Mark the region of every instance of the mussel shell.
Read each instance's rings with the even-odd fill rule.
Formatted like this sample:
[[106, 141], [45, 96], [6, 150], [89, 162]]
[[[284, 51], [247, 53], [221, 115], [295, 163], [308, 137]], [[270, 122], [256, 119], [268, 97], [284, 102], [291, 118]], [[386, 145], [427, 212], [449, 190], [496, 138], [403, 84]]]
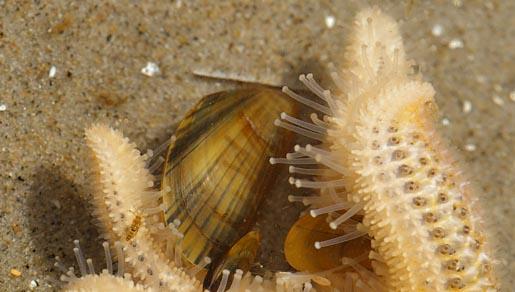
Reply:
[[[327, 221], [327, 215], [322, 215], [315, 218], [308, 214], [300, 217], [290, 229], [284, 243], [284, 250], [285, 256], [289, 264], [295, 269], [299, 271], [316, 273], [326, 270], [330, 270], [341, 266], [341, 257], [357, 258], [371, 251], [370, 239], [363, 236], [347, 242], [325, 247], [317, 250], [314, 245], [316, 241], [322, 241], [334, 238], [345, 234], [343, 227], [336, 230], [331, 229]], [[358, 222], [362, 222], [362, 216], [356, 215], [350, 219]], [[364, 260], [359, 263], [371, 269], [370, 261]]]
[[283, 112], [293, 114], [297, 113], [297, 104], [279, 90], [263, 87], [215, 93], [204, 98], [189, 112], [179, 125], [176, 134], [176, 141], [169, 147], [162, 180], [163, 200], [165, 207], [165, 220], [169, 223], [178, 218], [181, 222], [179, 229], [184, 235], [183, 242], [183, 256], [192, 263], [198, 264], [205, 256], [209, 256], [215, 266], [237, 241], [250, 231], [255, 223], [258, 209], [265, 196], [274, 186], [280, 168], [269, 165], [269, 157], [283, 156], [286, 151], [292, 147], [291, 133], [273, 125], [273, 121]]

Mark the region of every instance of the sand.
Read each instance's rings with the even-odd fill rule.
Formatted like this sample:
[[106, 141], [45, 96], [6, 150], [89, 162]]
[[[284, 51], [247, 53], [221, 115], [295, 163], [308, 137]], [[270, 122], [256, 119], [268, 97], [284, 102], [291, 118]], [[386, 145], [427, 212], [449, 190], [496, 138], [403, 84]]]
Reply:
[[[106, 123], [121, 130], [143, 150], [156, 147], [171, 135], [177, 122], [187, 109], [205, 94], [241, 86], [238, 82], [196, 77], [191, 72], [202, 72], [273, 85], [289, 84], [294, 86], [298, 73], [313, 72], [325, 81], [330, 63], [337, 65], [342, 56], [346, 29], [359, 6], [357, 2], [329, 1], [293, 1], [227, 2], [209, 1], [114, 1], [110, 4], [97, 4], [93, 1], [0, 1], [0, 195], [0, 291], [53, 291], [59, 288], [59, 273], [53, 267], [55, 255], [64, 258], [65, 264], [73, 264], [73, 239], [80, 239], [87, 253], [96, 260], [102, 259], [98, 234], [88, 213], [88, 174], [83, 129], [93, 123]], [[503, 266], [505, 288], [513, 286], [515, 271], [515, 211], [515, 158], [515, 65], [515, 2], [511, 1], [408, 1], [396, 4], [376, 2], [402, 21], [402, 30], [409, 56], [418, 61], [420, 71], [436, 88], [443, 132], [457, 149], [472, 181], [478, 188], [486, 219], [499, 247], [499, 259], [507, 264]], [[141, 73], [149, 61], [158, 65], [159, 73], [149, 76]]]

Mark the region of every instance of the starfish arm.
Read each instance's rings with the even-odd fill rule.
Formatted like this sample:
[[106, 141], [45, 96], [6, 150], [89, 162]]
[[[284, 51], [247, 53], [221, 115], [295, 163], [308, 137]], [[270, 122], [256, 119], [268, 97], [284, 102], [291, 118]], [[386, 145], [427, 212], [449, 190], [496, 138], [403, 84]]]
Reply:
[[153, 290], [147, 289], [140, 285], [135, 284], [132, 280], [119, 277], [110, 274], [104, 273], [96, 276], [96, 274], [86, 276], [71, 282], [67, 286], [63, 288], [63, 291], [68, 292], [90, 292], [113, 291], [138, 292], [149, 292]]
[[[200, 289], [200, 283], [195, 279], [189, 276], [179, 267], [175, 266], [162, 251], [160, 245], [153, 240], [151, 230], [159, 220], [158, 214], [145, 214], [146, 210], [158, 208], [158, 200], [144, 198], [152, 184], [152, 178], [145, 166], [145, 160], [133, 144], [119, 132], [102, 125], [94, 125], [86, 131], [87, 146], [91, 149], [96, 176], [94, 196], [95, 213], [108, 237], [121, 242], [124, 246], [125, 259], [134, 276], [140, 278], [146, 286], [158, 288], [166, 287], [171, 290], [184, 291], [195, 291]], [[142, 226], [137, 229], [132, 239], [128, 240], [127, 234], [139, 211], [145, 215]]]

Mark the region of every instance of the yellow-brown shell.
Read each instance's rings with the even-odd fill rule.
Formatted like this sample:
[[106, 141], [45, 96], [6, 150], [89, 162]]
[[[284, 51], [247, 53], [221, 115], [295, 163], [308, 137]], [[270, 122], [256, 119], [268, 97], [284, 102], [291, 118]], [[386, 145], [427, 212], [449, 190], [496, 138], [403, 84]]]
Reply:
[[[300, 217], [297, 221], [291, 228], [285, 241], [284, 248], [285, 256], [289, 264], [298, 271], [309, 272], [314, 273], [332, 269], [341, 266], [341, 260], [343, 257], [356, 258], [368, 253], [371, 249], [369, 239], [365, 237], [360, 237], [341, 244], [334, 245], [318, 249], [315, 248], [315, 242], [326, 240], [345, 234], [344, 230], [341, 228], [334, 230], [330, 228], [327, 222], [327, 216], [319, 216], [315, 218], [307, 214]], [[360, 263], [369, 268], [370, 264], [368, 260]]]
[[279, 90], [261, 87], [216, 93], [205, 97], [194, 107], [180, 123], [176, 132], [176, 141], [169, 147], [162, 181], [163, 202], [165, 206], [165, 220], [170, 224], [177, 218], [181, 223], [178, 229], [184, 234], [183, 243], [183, 256], [192, 263], [199, 264], [208, 255], [215, 266], [239, 239], [252, 230], [260, 203], [273, 186], [279, 170], [268, 163], [269, 157], [283, 155], [290, 145], [288, 132], [274, 126], [273, 121], [281, 112], [296, 113], [295, 104]]

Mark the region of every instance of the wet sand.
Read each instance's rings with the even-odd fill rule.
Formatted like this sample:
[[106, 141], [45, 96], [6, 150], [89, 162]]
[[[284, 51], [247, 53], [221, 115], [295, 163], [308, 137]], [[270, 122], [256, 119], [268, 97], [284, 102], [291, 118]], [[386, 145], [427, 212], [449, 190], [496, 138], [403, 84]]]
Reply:
[[[205, 1], [163, 1], [150, 4], [125, 1], [101, 5], [91, 1], [51, 1], [20, 2], [0, 0], [0, 202], [0, 286], [2, 291], [51, 291], [59, 288], [59, 272], [53, 268], [54, 256], [60, 256], [68, 266], [73, 263], [73, 239], [80, 239], [87, 253], [98, 262], [102, 260], [101, 244], [88, 212], [88, 175], [83, 129], [93, 123], [106, 123], [121, 130], [143, 150], [157, 147], [171, 135], [177, 122], [187, 109], [205, 94], [245, 85], [235, 82], [196, 77], [191, 72], [202, 72], [271, 85], [294, 84], [299, 73], [313, 72], [326, 84], [329, 62], [336, 66], [342, 57], [346, 30], [359, 6], [354, 2], [345, 3], [325, 1], [287, 4], [282, 1], [244, 2], [228, 1], [223, 4]], [[511, 1], [408, 1], [402, 4], [377, 3], [403, 22], [401, 26], [409, 57], [417, 61], [424, 77], [434, 85], [441, 114], [442, 129], [459, 153], [467, 171], [478, 190], [488, 224], [499, 246], [499, 259], [507, 263], [503, 269], [506, 287], [511, 287], [515, 277], [515, 195], [515, 65], [515, 2]], [[148, 62], [156, 63], [160, 72], [150, 77], [142, 73]], [[11, 274], [11, 268], [22, 273], [17, 277]]]

